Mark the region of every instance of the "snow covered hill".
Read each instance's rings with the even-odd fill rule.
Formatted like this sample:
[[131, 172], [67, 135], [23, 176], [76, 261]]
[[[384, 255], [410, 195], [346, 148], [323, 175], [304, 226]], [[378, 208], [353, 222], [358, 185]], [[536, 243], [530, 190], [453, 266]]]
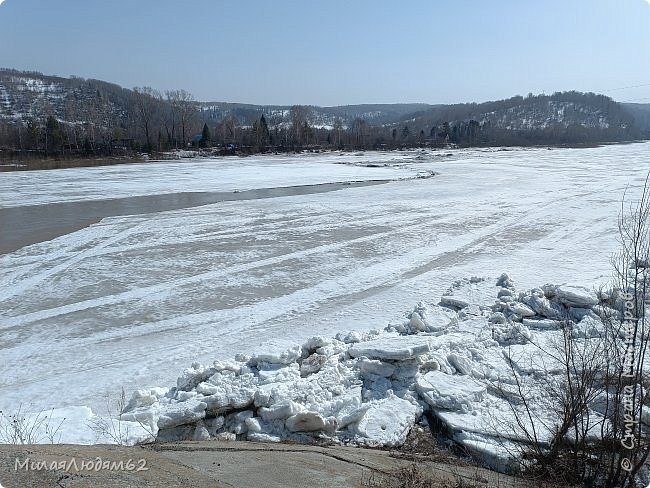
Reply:
[[[395, 123], [418, 112], [434, 107], [428, 104], [363, 104], [357, 105], [335, 106], [331, 107], [309, 106], [309, 120], [312, 127], [333, 129], [339, 122], [344, 129], [352, 126], [355, 119], [361, 119], [372, 125], [383, 125]], [[272, 127], [290, 123], [289, 117], [291, 106], [256, 105], [218, 102], [200, 102], [200, 108], [204, 118], [218, 123], [228, 117], [233, 117], [244, 125], [249, 124], [251, 120], [263, 113]]]
[[[410, 136], [399, 139], [412, 145], [424, 139], [435, 142], [452, 142], [470, 145], [495, 143], [500, 144], [518, 144], [632, 140], [643, 137], [647, 130], [647, 115], [642, 106], [622, 105], [605, 96], [591, 93], [565, 92], [551, 95], [517, 96], [504, 100], [490, 102], [446, 105], [410, 104], [372, 104], [325, 107], [305, 106], [310, 127], [326, 129], [360, 130], [358, 124], [362, 121], [364, 127], [380, 127], [385, 129], [375, 142], [388, 139], [392, 130]], [[42, 121], [50, 116], [68, 124], [82, 126], [95, 137], [93, 130], [107, 129], [103, 137], [110, 140], [133, 136], [133, 129], [138, 123], [138, 110], [133, 91], [103, 81], [49, 76], [38, 73], [0, 69], [0, 122], [28, 124], [33, 121]], [[271, 106], [216, 102], [193, 102], [203, 121], [214, 127], [228, 118], [241, 127], [249, 127], [264, 114], [270, 128], [286, 128], [291, 125], [290, 106]], [[165, 100], [153, 98], [152, 102], [159, 114], [171, 111]], [[169, 129], [167, 121], [160, 137]], [[26, 134], [17, 138], [30, 138], [29, 129]]]
[[31, 121], [40, 121], [51, 115], [62, 121], [72, 124], [94, 124], [100, 127], [112, 125], [127, 124], [130, 91], [109, 83], [97, 80], [86, 80], [74, 77], [64, 78], [37, 73], [0, 69], [0, 121], [29, 123]]

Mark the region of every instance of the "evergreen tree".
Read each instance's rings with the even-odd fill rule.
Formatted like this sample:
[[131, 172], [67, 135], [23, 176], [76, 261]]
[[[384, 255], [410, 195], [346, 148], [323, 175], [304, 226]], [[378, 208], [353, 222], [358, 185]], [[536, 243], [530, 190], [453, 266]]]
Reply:
[[211, 139], [211, 134], [208, 126], [207, 123], [204, 123], [204, 126], [202, 131], [202, 135], [200, 141], [200, 146], [202, 147], [206, 147], [210, 145]]
[[269, 142], [270, 134], [266, 120], [263, 114], [262, 114], [259, 121], [255, 121], [253, 128], [254, 129], [257, 148], [258, 151], [264, 152], [266, 147]]
[[64, 134], [61, 126], [57, 119], [53, 116], [48, 116], [45, 129], [45, 152], [57, 153], [61, 150], [64, 139]]
[[262, 114], [260, 118], [260, 128], [263, 140], [265, 141], [268, 140], [269, 136], [269, 131], [267, 123], [265, 118], [263, 114]]

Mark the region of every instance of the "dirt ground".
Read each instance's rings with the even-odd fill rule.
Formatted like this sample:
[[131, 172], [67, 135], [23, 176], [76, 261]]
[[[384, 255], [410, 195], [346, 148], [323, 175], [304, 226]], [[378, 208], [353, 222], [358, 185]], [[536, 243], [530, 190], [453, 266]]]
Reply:
[[437, 482], [433, 486], [454, 487], [462, 479], [467, 487], [511, 487], [528, 486], [506, 476], [473, 466], [433, 461], [429, 455], [406, 459], [388, 451], [346, 447], [324, 447], [289, 444], [273, 444], [233, 441], [229, 442], [207, 441], [170, 443], [130, 447], [102, 445], [83, 446], [75, 445], [0, 445], [0, 486], [7, 488], [86, 487], [90, 488], [127, 487], [187, 487], [198, 488], [239, 487], [243, 488], [262, 487], [358, 487], [377, 486], [380, 479], [390, 480], [397, 470], [411, 466], [415, 460], [419, 469]]

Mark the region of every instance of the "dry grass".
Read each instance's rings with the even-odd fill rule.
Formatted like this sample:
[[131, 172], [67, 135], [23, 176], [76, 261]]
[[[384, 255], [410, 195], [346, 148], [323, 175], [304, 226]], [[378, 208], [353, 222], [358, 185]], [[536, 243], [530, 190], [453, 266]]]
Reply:
[[362, 472], [361, 486], [372, 488], [477, 488], [485, 485], [479, 485], [467, 480], [463, 477], [457, 476], [452, 480], [446, 480], [434, 479], [428, 474], [416, 463], [412, 463], [389, 474], [384, 474], [376, 471], [372, 471], [367, 475]]

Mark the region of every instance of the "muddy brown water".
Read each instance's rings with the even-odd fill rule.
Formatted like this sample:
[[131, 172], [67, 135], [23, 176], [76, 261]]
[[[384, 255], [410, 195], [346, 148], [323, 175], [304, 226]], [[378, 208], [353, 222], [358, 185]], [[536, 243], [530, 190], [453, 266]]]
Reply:
[[375, 185], [387, 183], [392, 180], [372, 180], [370, 181], [344, 182], [246, 190], [238, 192], [190, 192], [137, 196], [122, 198], [57, 203], [5, 208], [0, 209], [0, 254], [9, 253], [28, 245], [49, 240], [82, 229], [107, 217], [144, 214], [194, 207], [228, 201], [251, 200], [322, 193], [348, 188]]

